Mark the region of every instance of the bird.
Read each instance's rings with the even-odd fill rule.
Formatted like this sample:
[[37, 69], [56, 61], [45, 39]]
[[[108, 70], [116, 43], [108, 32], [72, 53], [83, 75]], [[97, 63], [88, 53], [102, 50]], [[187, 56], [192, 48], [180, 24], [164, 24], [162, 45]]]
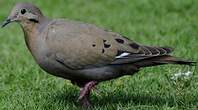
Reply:
[[3, 22], [2, 27], [4, 27], [10, 23], [17, 22], [21, 27], [24, 33], [24, 38], [28, 49], [36, 62], [43, 70], [52, 75], [66, 79], [71, 81], [72, 84], [77, 85], [80, 89], [80, 93], [78, 99], [79, 103], [84, 107], [91, 107], [90, 94], [91, 92], [99, 83], [127, 75], [132, 75], [138, 72], [141, 68], [160, 65], [168, 64], [193, 65], [197, 62], [186, 60], [170, 55], [170, 53], [174, 50], [170, 47], [149, 46], [140, 44], [118, 33], [98, 27], [95, 25], [67, 19], [52, 19], [45, 16], [44, 15], [39, 8], [31, 3], [17, 3], [13, 8], [10, 13], [6, 20]]

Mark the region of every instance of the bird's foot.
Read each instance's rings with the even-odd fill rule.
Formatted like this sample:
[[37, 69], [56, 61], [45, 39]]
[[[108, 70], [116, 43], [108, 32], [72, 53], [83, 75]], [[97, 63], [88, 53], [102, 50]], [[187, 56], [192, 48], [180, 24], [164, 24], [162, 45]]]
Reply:
[[89, 97], [91, 90], [95, 88], [95, 85], [97, 85], [97, 82], [95, 81], [91, 81], [87, 83], [86, 83], [84, 87], [80, 89], [80, 95], [78, 99], [78, 100], [83, 107], [88, 108], [91, 106], [89, 99]]
[[82, 98], [78, 100], [80, 104], [83, 108], [90, 108], [91, 106], [90, 99], [89, 101], [89, 96], [87, 95]]

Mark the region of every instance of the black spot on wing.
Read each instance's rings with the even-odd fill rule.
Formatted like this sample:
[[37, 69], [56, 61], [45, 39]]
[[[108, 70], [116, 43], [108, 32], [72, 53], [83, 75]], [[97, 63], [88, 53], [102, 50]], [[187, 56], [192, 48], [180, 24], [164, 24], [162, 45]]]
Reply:
[[102, 53], [106, 52], [104, 51], [106, 50], [102, 49]]
[[140, 47], [137, 43], [133, 43], [129, 44], [132, 48], [137, 49]]
[[108, 41], [103, 39], [104, 47], [104, 48], [108, 48], [112, 45], [105, 43]]
[[95, 45], [97, 44], [92, 44], [93, 47], [97, 46]]
[[124, 42], [124, 40], [119, 38], [114, 39], [119, 43], [123, 44]]
[[107, 48], [108, 48], [112, 45], [108, 44], [105, 44], [104, 42], [104, 47]]

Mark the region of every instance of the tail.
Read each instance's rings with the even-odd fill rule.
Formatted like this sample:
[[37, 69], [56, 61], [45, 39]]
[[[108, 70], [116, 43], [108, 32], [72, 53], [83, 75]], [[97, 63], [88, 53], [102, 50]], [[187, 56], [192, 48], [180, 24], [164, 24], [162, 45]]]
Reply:
[[143, 60], [139, 62], [137, 62], [134, 64], [138, 67], [146, 67], [159, 65], [170, 64], [175, 64], [184, 65], [195, 66], [196, 64], [196, 62], [190, 61], [185, 60], [177, 58], [173, 56], [169, 55], [165, 55], [161, 56], [158, 56]]

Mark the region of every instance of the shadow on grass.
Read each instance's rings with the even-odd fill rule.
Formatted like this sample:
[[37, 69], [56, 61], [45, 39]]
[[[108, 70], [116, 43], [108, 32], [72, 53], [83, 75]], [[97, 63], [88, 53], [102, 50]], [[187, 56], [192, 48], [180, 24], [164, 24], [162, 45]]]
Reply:
[[[112, 107], [116, 107], [117, 104], [124, 106], [130, 105], [133, 106], [138, 106], [142, 105], [147, 106], [156, 106], [160, 107], [167, 106], [169, 107], [178, 106], [182, 108], [188, 107], [188, 105], [193, 104], [195, 104], [196, 101], [192, 99], [193, 100], [183, 101], [185, 100], [176, 99], [175, 96], [171, 96], [170, 94], [160, 95], [156, 93], [148, 93], [144, 92], [136, 93], [129, 93], [121, 92], [122, 91], [114, 93], [109, 93], [108, 95], [100, 94], [102, 96], [93, 95], [91, 96], [91, 100], [94, 108], [100, 107], [99, 108], [103, 107], [107, 107], [111, 106]], [[54, 94], [50, 94], [53, 96], [47, 96], [49, 100], [53, 102], [54, 103], [58, 103], [58, 105], [63, 106], [63, 105], [76, 108], [80, 107], [80, 106], [77, 101], [79, 91], [76, 89], [69, 89], [71, 90], [62, 91], [58, 91]], [[183, 103], [180, 103], [181, 102]]]
[[169, 107], [174, 106], [175, 102], [174, 104], [174, 98], [172, 97], [166, 99], [162, 96], [159, 96], [155, 94], [150, 94], [142, 92], [143, 93], [134, 94], [136, 93], [132, 94], [134, 93], [128, 94], [123, 93], [125, 92], [121, 92], [117, 94], [109, 94], [108, 96], [104, 96], [100, 98], [95, 100], [94, 102], [98, 102], [94, 104], [95, 106], [100, 105], [104, 106], [108, 104], [109, 105], [111, 105], [120, 104], [124, 106], [124, 105], [128, 105], [129, 104], [133, 106], [143, 105], [152, 106], [163, 106], [168, 104]]

